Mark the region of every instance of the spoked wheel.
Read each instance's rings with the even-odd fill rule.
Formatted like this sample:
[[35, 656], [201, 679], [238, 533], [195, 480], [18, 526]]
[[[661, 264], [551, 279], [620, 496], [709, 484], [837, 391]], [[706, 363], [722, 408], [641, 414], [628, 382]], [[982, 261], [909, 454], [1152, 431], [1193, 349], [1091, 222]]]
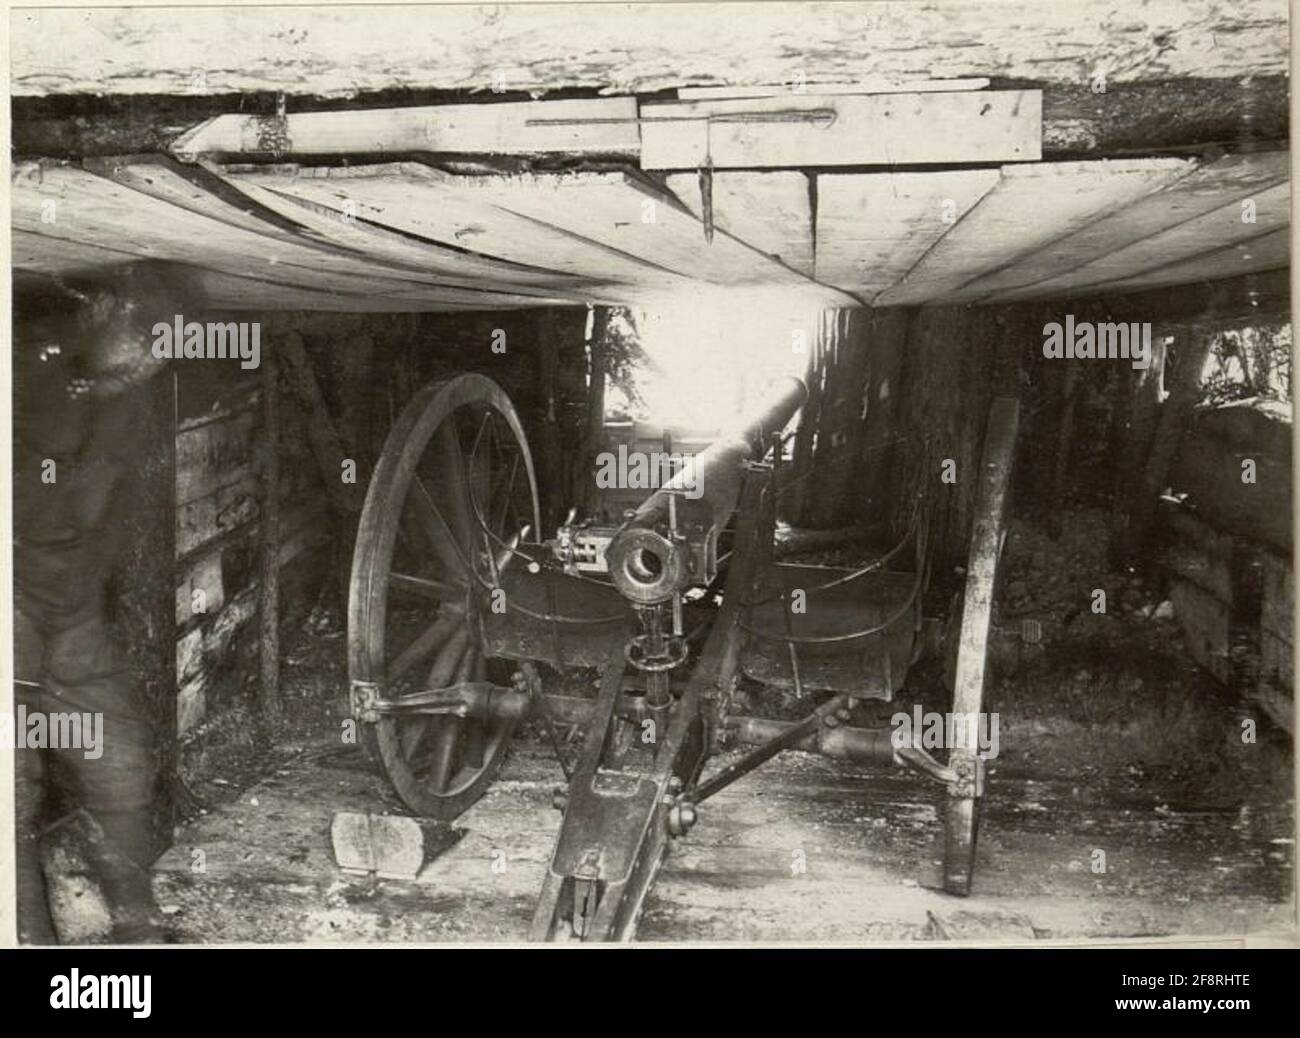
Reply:
[[[540, 526], [535, 473], [522, 426], [506, 394], [493, 381], [474, 373], [425, 386], [407, 405], [390, 432], [367, 493], [354, 552], [349, 601], [349, 680], [370, 685], [385, 700], [489, 677], [489, 671], [508, 665], [482, 656], [477, 613], [490, 599], [502, 568], [512, 565], [512, 548]], [[397, 713], [360, 726], [364, 743], [405, 805], [419, 815], [450, 821], [481, 797], [502, 763], [515, 721]], [[494, 676], [507, 685], [508, 672]]]
[[[1005, 535], [1005, 508], [1018, 424], [1018, 401], [999, 397], [990, 408], [978, 485], [965, 588], [962, 603], [954, 685], [953, 714], [973, 720], [982, 720], [988, 641], [998, 566]], [[964, 724], [965, 744], [949, 748], [949, 766], [957, 777], [948, 786], [945, 819], [944, 886], [949, 893], [966, 896], [970, 891], [976, 852], [984, 762], [978, 758], [977, 732], [979, 724]]]

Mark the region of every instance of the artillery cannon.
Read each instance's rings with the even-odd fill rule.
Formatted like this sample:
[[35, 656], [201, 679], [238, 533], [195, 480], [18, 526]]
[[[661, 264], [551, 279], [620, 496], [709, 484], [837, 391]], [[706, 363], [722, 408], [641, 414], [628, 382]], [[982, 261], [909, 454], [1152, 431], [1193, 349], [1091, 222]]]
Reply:
[[[714, 442], [629, 514], [611, 522], [569, 520], [543, 542], [534, 468], [521, 423], [504, 392], [484, 375], [462, 374], [418, 391], [394, 424], [372, 478], [359, 526], [351, 579], [348, 641], [351, 706], [369, 750], [406, 806], [417, 814], [450, 821], [474, 803], [492, 783], [519, 723], [534, 719], [550, 736], [568, 785], [555, 798], [564, 816], [533, 919], [532, 939], [630, 940], [667, 847], [696, 824], [698, 805], [785, 749], [798, 748], [856, 761], [909, 766], [946, 786], [944, 885], [953, 894], [969, 893], [984, 769], [972, 723], [942, 764], [918, 745], [898, 745], [891, 729], [852, 727], [848, 707], [857, 699], [890, 700], [923, 647], [921, 594], [928, 577], [926, 509], [921, 501], [905, 540], [859, 569], [803, 566], [773, 560], [774, 523], [784, 478], [780, 434], [805, 400], [805, 385], [794, 377], [779, 382], [742, 427]], [[1015, 400], [998, 399], [989, 413], [958, 632], [953, 714], [975, 718], [982, 708], [986, 646], [1018, 413]], [[741, 716], [733, 710], [733, 692], [741, 676], [790, 688], [819, 705], [796, 723]], [[599, 669], [595, 699], [544, 689], [538, 666]], [[569, 760], [554, 731], [561, 724], [586, 727], [577, 761]], [[751, 749], [706, 776], [706, 766], [715, 752], [740, 747]], [[801, 612], [788, 607], [797, 590], [809, 605]], [[910, 542], [912, 568], [895, 568]]]

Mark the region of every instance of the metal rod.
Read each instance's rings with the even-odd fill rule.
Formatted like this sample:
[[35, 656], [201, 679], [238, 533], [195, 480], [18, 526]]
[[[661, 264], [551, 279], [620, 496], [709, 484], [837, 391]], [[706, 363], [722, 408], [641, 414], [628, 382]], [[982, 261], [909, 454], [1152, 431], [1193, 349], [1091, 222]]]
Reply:
[[[796, 744], [786, 747], [856, 763], [890, 764], [894, 762], [893, 727], [865, 728], [842, 725], [830, 729], [823, 725], [819, 730], [806, 736]], [[737, 745], [762, 745], [788, 731], [795, 723], [762, 718], [738, 716], [727, 719], [727, 731], [729, 741]]]
[[638, 125], [650, 123], [689, 122], [712, 123], [773, 123], [824, 122], [828, 127], [836, 121], [838, 114], [834, 108], [821, 108], [767, 112], [718, 113], [700, 115], [624, 118], [566, 119], [525, 119], [525, 126]]
[[728, 765], [706, 782], [696, 787], [688, 796], [691, 801], [698, 804], [733, 783], [782, 751], [795, 745], [810, 734], [814, 733], [821, 722], [821, 714], [815, 713], [801, 721], [792, 723], [789, 728], [739, 760]]

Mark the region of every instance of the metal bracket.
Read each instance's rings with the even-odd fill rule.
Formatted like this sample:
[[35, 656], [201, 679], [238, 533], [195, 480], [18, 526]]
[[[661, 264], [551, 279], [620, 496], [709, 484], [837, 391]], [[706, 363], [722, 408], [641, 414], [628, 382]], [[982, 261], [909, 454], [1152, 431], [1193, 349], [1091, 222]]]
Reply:
[[498, 686], [486, 681], [467, 681], [441, 688], [416, 691], [396, 699], [382, 698], [378, 684], [354, 680], [351, 687], [351, 703], [355, 717], [365, 723], [376, 723], [385, 716], [406, 715], [440, 715], [487, 720], [501, 717], [522, 718], [535, 702], [530, 694], [517, 688]]
[[953, 778], [949, 785], [949, 791], [953, 796], [965, 798], [982, 796], [984, 791], [985, 761], [971, 752], [954, 750], [950, 755], [949, 767], [953, 774]]
[[918, 746], [895, 747], [894, 759], [896, 763], [913, 769], [938, 782], [945, 784], [952, 795], [959, 797], [977, 797], [983, 795], [984, 789], [985, 761], [969, 751], [957, 750], [950, 751], [948, 765], [940, 764], [928, 751]]
[[351, 713], [354, 719], [363, 723], [377, 723], [380, 716], [377, 706], [381, 699], [380, 687], [377, 683], [358, 680], [352, 680], [349, 693]]
[[938, 782], [949, 785], [956, 781], [957, 776], [953, 768], [944, 766], [926, 750], [918, 745], [895, 746], [894, 759], [896, 764], [908, 767]]

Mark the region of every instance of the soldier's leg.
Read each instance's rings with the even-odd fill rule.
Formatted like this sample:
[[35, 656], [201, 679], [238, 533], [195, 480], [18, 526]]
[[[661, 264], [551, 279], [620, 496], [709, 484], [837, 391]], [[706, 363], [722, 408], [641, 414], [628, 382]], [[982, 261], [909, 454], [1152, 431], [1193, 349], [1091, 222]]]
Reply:
[[77, 801], [98, 821], [112, 850], [120, 852], [102, 862], [100, 880], [114, 916], [114, 943], [157, 943], [167, 939], [153, 895], [148, 869], [155, 857], [150, 808], [154, 772], [153, 731], [138, 713], [130, 672], [110, 626], [98, 613], [48, 637], [45, 661], [51, 708], [83, 714], [83, 736], [88, 718], [96, 740], [83, 739], [83, 747], [57, 750], [57, 762], [71, 775]]
[[46, 688], [53, 698], [49, 708], [83, 714], [92, 722], [89, 733], [83, 725], [83, 743], [98, 730], [98, 744], [59, 751], [59, 761], [71, 774], [78, 801], [95, 817], [116, 849], [145, 869], [155, 857], [149, 808], [155, 771], [152, 728], [139, 714], [132, 685], [131, 675], [111, 626], [98, 613], [48, 636], [45, 657]]

